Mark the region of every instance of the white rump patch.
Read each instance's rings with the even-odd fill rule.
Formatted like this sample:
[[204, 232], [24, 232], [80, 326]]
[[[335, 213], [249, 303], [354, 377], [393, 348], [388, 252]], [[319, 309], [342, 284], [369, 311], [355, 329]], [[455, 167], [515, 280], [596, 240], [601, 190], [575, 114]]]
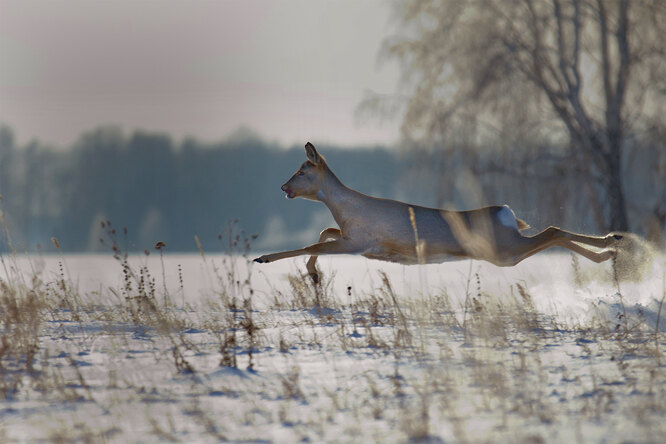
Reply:
[[515, 213], [511, 210], [509, 206], [504, 205], [502, 209], [497, 212], [497, 217], [500, 223], [505, 226], [513, 229], [518, 230], [518, 225], [516, 220]]

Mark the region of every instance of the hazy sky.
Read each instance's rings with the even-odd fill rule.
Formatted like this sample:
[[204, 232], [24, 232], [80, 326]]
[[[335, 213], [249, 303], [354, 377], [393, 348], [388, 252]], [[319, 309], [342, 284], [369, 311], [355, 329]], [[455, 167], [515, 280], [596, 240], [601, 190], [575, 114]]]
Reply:
[[344, 144], [390, 143], [397, 138], [399, 121], [379, 127], [375, 122], [359, 124], [353, 114], [367, 90], [391, 94], [396, 88], [398, 69], [394, 63], [377, 63], [381, 41], [394, 31], [390, 1], [250, 0], [226, 1], [74, 1], [0, 0], [0, 122], [11, 125], [21, 143], [33, 138], [59, 145], [69, 145], [85, 130], [104, 124], [120, 124], [127, 132], [137, 128], [165, 131], [179, 138], [189, 134], [206, 141], [222, 139], [240, 125], [246, 124], [270, 140], [301, 144], [308, 140]]

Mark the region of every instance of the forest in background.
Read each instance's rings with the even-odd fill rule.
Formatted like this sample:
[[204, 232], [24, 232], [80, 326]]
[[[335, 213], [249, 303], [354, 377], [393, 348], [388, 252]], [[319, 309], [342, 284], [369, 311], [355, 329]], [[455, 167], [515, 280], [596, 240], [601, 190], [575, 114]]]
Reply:
[[[219, 238], [235, 220], [235, 234], [257, 235], [251, 246], [256, 250], [291, 248], [317, 241], [319, 231], [335, 224], [324, 205], [303, 200], [287, 201], [280, 187], [305, 159], [302, 146], [284, 148], [244, 129], [217, 143], [204, 143], [191, 138], [176, 143], [168, 134], [135, 131], [129, 134], [116, 127], [101, 127], [85, 133], [70, 147], [57, 149], [36, 141], [18, 147], [12, 129], [4, 125], [0, 129], [0, 202], [7, 233], [0, 243], [1, 251], [54, 251], [51, 238], [56, 238], [61, 250], [71, 252], [105, 251], [108, 247], [99, 241], [108, 235], [101, 222], [111, 221], [121, 246], [131, 251], [150, 250], [159, 240], [167, 244], [167, 251], [197, 251], [196, 235], [206, 251], [224, 251], [226, 245]], [[340, 148], [313, 142], [326, 157], [333, 171], [348, 186], [368, 194], [429, 206], [463, 209], [489, 204], [508, 203], [518, 216], [528, 221], [535, 231], [551, 225], [592, 233], [603, 233], [608, 219], [601, 203], [596, 201], [595, 183], [564, 154], [564, 148], [534, 145], [522, 146], [500, 144], [483, 147], [458, 144], [426, 150], [413, 145], [400, 150], [386, 147]], [[653, 140], [634, 141], [625, 151], [624, 172], [632, 231], [662, 243], [666, 218], [666, 153], [657, 134]]]
[[[99, 241], [107, 235], [100, 222], [111, 221], [121, 245], [135, 251], [150, 249], [158, 240], [166, 243], [168, 251], [197, 251], [196, 234], [205, 250], [221, 251], [226, 247], [218, 238], [235, 220], [235, 232], [260, 237], [252, 244], [256, 248], [282, 247], [298, 243], [301, 239], [292, 237], [321, 220], [327, 224], [325, 207], [306, 201], [287, 201], [280, 187], [304, 161], [303, 147], [284, 148], [262, 140], [245, 129], [218, 143], [206, 144], [190, 138], [177, 143], [169, 135], [136, 131], [129, 135], [115, 127], [101, 127], [86, 133], [69, 149], [54, 149], [36, 142], [16, 147], [13, 131], [7, 126], [0, 128], [0, 191], [3, 214], [14, 249], [18, 251], [53, 251], [51, 236], [56, 238], [62, 250], [81, 252], [103, 251], [107, 248]], [[400, 169], [398, 159], [386, 149], [343, 150], [322, 145], [321, 149], [333, 164], [338, 166], [336, 173], [349, 185], [380, 196], [390, 197], [393, 191], [392, 182]], [[302, 241], [315, 241], [319, 232], [311, 232]], [[4, 238], [1, 247], [5, 251], [10, 247]], [[277, 238], [267, 239], [267, 229]]]

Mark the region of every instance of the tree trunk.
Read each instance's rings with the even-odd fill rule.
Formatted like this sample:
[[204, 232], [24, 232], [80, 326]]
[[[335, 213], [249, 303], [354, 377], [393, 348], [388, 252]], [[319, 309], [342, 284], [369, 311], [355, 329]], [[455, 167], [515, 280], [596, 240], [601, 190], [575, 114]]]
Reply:
[[619, 140], [611, 141], [611, 149], [609, 154], [605, 157], [608, 175], [607, 180], [607, 192], [608, 202], [610, 209], [610, 224], [609, 229], [612, 231], [629, 231], [629, 227], [626, 203], [623, 186], [621, 166], [621, 151], [619, 147]]

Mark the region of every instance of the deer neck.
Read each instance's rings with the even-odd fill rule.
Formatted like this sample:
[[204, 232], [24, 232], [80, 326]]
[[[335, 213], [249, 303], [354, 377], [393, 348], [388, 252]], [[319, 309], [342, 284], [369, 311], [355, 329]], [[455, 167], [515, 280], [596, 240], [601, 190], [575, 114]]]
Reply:
[[359, 200], [360, 193], [357, 192], [345, 186], [327, 166], [325, 179], [322, 187], [317, 193], [317, 199], [327, 206], [337, 223], [342, 228], [348, 218], [348, 214], [349, 210], [355, 207], [354, 202]]

